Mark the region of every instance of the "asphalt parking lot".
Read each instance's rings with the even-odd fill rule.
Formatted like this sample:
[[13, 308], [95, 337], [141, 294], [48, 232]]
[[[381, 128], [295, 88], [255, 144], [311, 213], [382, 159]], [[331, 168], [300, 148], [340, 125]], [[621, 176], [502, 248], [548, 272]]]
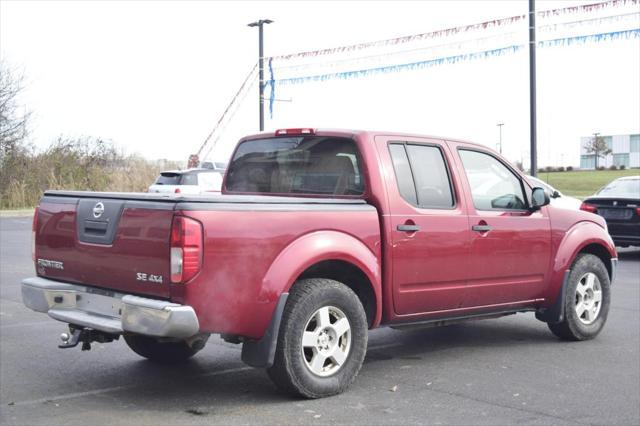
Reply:
[[25, 308], [21, 303], [20, 280], [34, 273], [30, 255], [31, 218], [0, 218], [0, 421], [3, 425], [45, 424], [49, 425], [126, 424], [341, 424], [640, 424], [640, 249], [621, 249], [618, 279], [613, 288], [613, 300], [607, 326], [596, 340], [577, 343], [560, 342], [531, 313], [440, 328], [405, 331], [384, 328], [371, 332], [367, 359], [354, 385], [344, 395], [313, 401], [294, 399], [277, 391], [263, 371], [249, 368], [240, 361], [240, 347], [212, 337], [206, 348], [187, 364], [171, 367], [154, 365], [138, 357], [121, 341], [103, 345], [95, 344], [90, 352], [57, 348], [64, 325]]

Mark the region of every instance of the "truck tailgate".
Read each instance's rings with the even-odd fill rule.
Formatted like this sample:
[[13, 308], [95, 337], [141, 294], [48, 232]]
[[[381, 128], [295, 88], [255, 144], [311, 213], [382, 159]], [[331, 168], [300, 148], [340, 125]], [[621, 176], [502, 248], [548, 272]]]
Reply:
[[146, 295], [170, 299], [170, 235], [175, 200], [146, 200], [143, 193], [139, 199], [130, 199], [131, 194], [122, 194], [122, 198], [102, 198], [96, 193], [75, 193], [74, 196], [45, 195], [39, 204], [35, 233], [35, 264], [38, 275], [51, 279], [97, 287], [133, 294]]

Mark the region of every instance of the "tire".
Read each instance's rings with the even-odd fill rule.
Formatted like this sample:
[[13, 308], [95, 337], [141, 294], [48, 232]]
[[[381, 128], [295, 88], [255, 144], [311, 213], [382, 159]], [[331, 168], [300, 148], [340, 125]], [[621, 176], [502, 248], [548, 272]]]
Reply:
[[562, 321], [557, 323], [548, 323], [549, 329], [558, 337], [564, 340], [579, 341], [592, 339], [597, 336], [604, 326], [607, 318], [610, 304], [610, 281], [607, 269], [603, 263], [597, 256], [590, 254], [579, 254], [573, 264], [569, 276], [565, 296], [564, 317]]
[[318, 398], [338, 394], [347, 389], [355, 379], [362, 365], [366, 352], [368, 336], [368, 325], [364, 308], [355, 293], [342, 283], [333, 280], [313, 278], [300, 280], [293, 286], [284, 309], [279, 332], [276, 352], [273, 366], [267, 369], [268, 374], [277, 387], [286, 392], [308, 398]]
[[191, 348], [185, 341], [171, 342], [162, 342], [155, 338], [149, 336], [130, 334], [125, 334], [123, 337], [128, 346], [137, 354], [154, 362], [169, 364], [183, 362], [195, 355], [200, 350]]

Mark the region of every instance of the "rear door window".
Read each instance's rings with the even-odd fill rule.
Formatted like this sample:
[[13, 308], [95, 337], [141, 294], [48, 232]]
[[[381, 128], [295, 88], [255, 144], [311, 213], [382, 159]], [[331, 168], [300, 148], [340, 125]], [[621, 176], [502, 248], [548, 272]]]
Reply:
[[394, 168], [399, 192], [404, 199], [413, 205], [418, 205], [415, 186], [411, 169], [404, 145], [402, 144], [391, 144], [389, 147]]
[[183, 185], [196, 185], [198, 184], [197, 175], [196, 173], [189, 173], [181, 175], [180, 183], [178, 184]]
[[450, 178], [444, 157], [439, 147], [430, 145], [406, 144], [392, 143], [389, 147], [396, 174], [400, 194], [408, 202], [422, 208], [452, 208], [455, 204]]
[[243, 142], [239, 145], [228, 167], [226, 189], [231, 192], [286, 194], [307, 194], [349, 196], [363, 195], [365, 187], [359, 153], [354, 141], [346, 138], [319, 136], [299, 136], [251, 140]]

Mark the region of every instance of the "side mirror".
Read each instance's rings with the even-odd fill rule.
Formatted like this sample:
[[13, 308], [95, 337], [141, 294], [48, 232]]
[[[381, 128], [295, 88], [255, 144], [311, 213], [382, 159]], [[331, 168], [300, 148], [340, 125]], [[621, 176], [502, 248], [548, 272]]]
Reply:
[[553, 194], [550, 196], [555, 199], [555, 198], [559, 198], [561, 197], [560, 193], [556, 190], [554, 190]]
[[544, 206], [548, 205], [550, 202], [550, 198], [548, 193], [543, 188], [539, 187], [535, 187], [532, 192], [531, 207], [532, 210], [537, 210]]

